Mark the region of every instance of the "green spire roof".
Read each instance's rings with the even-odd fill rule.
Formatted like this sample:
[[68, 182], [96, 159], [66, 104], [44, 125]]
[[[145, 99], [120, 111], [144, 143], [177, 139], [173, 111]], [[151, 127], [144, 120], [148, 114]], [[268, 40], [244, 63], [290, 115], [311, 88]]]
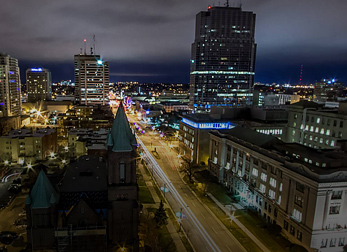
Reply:
[[133, 146], [137, 144], [136, 139], [130, 128], [129, 123], [125, 114], [124, 109], [121, 102], [121, 104], [117, 111], [116, 116], [114, 120], [112, 128], [107, 137], [107, 141], [106, 145], [107, 147], [112, 146], [112, 151], [116, 152], [131, 151], [133, 150]]
[[26, 204], [30, 204], [32, 209], [39, 208], [47, 208], [51, 206], [51, 204], [57, 203], [59, 197], [53, 186], [50, 182], [45, 173], [42, 169], [31, 191], [30, 195], [28, 195], [26, 200]]

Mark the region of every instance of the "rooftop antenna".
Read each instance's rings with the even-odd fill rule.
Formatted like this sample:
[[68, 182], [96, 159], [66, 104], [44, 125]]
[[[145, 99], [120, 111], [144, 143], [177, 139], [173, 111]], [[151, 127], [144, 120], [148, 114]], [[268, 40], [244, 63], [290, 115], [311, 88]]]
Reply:
[[84, 39], [84, 55], [88, 54], [86, 52], [86, 39]]
[[229, 0], [226, 0], [226, 7], [229, 7]]
[[93, 55], [93, 47], [90, 47], [90, 54]]
[[96, 54], [96, 39], [94, 34], [93, 36], [93, 46], [94, 54]]
[[82, 52], [83, 48], [80, 48], [80, 55], [82, 55]]

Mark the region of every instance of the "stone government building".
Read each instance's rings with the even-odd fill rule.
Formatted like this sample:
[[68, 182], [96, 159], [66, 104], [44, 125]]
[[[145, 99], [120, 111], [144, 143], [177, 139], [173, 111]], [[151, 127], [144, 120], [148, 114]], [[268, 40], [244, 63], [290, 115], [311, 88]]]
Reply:
[[124, 247], [131, 251], [138, 251], [138, 226], [139, 218], [138, 187], [136, 177], [136, 152], [137, 144], [136, 139], [130, 128], [122, 105], [118, 110], [111, 130], [108, 135], [106, 145], [107, 153], [104, 157], [87, 155], [81, 157], [75, 162], [70, 163], [61, 177], [55, 183], [51, 181], [42, 169], [26, 200], [28, 244], [30, 248], [63, 251], [106, 251], [110, 249], [114, 250]]

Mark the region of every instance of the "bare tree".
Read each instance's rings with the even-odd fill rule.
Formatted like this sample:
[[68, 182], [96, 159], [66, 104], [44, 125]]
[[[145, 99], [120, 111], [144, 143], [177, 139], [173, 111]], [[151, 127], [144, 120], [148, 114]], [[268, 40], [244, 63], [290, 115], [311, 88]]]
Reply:
[[186, 156], [182, 156], [181, 158], [183, 162], [182, 163], [182, 168], [183, 170], [187, 175], [189, 179], [189, 182], [192, 182], [192, 177], [194, 173], [193, 170], [193, 163], [192, 159]]

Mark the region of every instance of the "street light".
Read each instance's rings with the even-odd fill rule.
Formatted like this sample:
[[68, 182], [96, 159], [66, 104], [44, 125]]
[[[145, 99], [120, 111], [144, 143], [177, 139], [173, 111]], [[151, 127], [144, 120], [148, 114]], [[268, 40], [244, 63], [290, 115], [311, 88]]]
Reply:
[[9, 165], [9, 161], [7, 160], [5, 160], [4, 163], [4, 165]]

